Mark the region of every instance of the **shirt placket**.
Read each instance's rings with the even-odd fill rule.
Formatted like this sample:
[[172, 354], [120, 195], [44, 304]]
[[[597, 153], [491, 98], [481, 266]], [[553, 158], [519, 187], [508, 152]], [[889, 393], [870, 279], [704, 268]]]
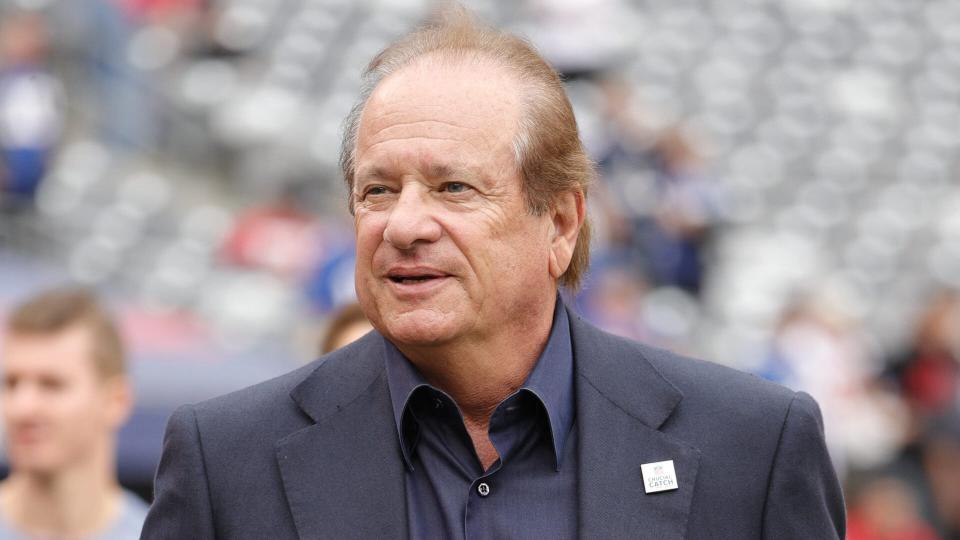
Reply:
[[466, 539], [490, 538], [489, 531], [477, 530], [486, 521], [479, 516], [485, 513], [497, 509], [496, 498], [501, 495], [502, 490], [498, 488], [497, 478], [507, 473], [500, 474], [516, 447], [535, 425], [533, 419], [522, 416], [527, 413], [534, 414], [525, 403], [526, 394], [522, 392], [510, 397], [498, 406], [491, 420], [489, 436], [500, 456], [489, 469], [478, 476], [471, 482], [464, 511], [464, 533]]

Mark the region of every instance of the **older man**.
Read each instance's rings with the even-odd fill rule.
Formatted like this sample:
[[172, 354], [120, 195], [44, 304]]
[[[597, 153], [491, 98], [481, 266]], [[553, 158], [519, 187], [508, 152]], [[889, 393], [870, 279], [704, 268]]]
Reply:
[[824, 446], [818, 408], [810, 398], [716, 365], [682, 358], [607, 335], [583, 322], [559, 301], [558, 287], [576, 287], [588, 259], [585, 199], [592, 173], [580, 143], [570, 106], [556, 73], [522, 40], [475, 24], [464, 12], [456, 9], [384, 50], [368, 67], [365, 92], [348, 120], [342, 160], [357, 234], [356, 287], [360, 303], [376, 330], [357, 342], [291, 374], [216, 400], [180, 409], [170, 421], [157, 480], [157, 497], [142, 538], [626, 538], [824, 539], [843, 537], [843, 501]]

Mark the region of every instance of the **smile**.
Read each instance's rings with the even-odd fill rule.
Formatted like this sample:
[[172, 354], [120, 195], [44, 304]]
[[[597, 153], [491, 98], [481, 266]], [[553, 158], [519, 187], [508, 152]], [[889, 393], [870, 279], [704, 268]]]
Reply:
[[419, 283], [431, 280], [440, 279], [447, 276], [439, 275], [414, 275], [410, 276], [400, 275], [391, 275], [387, 277], [395, 283], [402, 284], [406, 284]]
[[444, 272], [431, 268], [393, 268], [384, 276], [397, 296], [408, 300], [421, 299], [438, 291], [452, 276]]

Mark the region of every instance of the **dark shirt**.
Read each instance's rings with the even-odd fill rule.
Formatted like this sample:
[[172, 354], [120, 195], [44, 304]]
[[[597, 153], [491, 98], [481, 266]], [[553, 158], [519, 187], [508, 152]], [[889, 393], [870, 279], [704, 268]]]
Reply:
[[577, 526], [577, 454], [573, 377], [573, 356], [566, 310], [558, 298], [548, 342], [534, 368], [521, 388], [499, 404], [491, 418], [489, 436], [500, 457], [488, 470], [484, 471], [466, 429], [459, 408], [450, 396], [426, 382], [422, 375], [391, 343], [387, 342], [386, 369], [396, 423], [406, 466], [406, 494], [410, 538], [480, 539], [489, 538], [575, 538]]

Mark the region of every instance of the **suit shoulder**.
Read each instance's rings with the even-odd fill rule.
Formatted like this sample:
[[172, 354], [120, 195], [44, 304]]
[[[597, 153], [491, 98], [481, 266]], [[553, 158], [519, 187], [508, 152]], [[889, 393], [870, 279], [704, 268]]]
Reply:
[[241, 414], [251, 408], [260, 409], [274, 405], [278, 398], [286, 396], [296, 385], [319, 367], [325, 359], [321, 358], [271, 379], [219, 396], [196, 403], [192, 405], [198, 416], [216, 415], [220, 413]]
[[[272, 415], [281, 415], [290, 413], [300, 416], [300, 410], [290, 395], [294, 388], [317, 371], [326, 370], [328, 377], [335, 378], [343, 368], [354, 364], [363, 344], [358, 342], [328, 354], [303, 366], [276, 377], [233, 392], [197, 403], [192, 406], [196, 413], [199, 422], [205, 424], [241, 419], [268, 418]], [[363, 342], [371, 341], [369, 336], [359, 340]], [[273, 416], [277, 420], [283, 417]]]
[[766, 421], [776, 417], [783, 417], [798, 393], [787, 388], [745, 372], [713, 362], [689, 357], [593, 329], [592, 343], [599, 347], [606, 369], [620, 374], [645, 372], [641, 368], [645, 363], [670, 386], [676, 389], [683, 397], [681, 407], [687, 411], [695, 411], [699, 414], [710, 415], [722, 414], [729, 421], [741, 420], [748, 423], [762, 418]]
[[677, 386], [685, 395], [694, 392], [701, 395], [714, 395], [718, 400], [726, 397], [742, 399], [752, 396], [757, 400], [781, 402], [788, 405], [797, 393], [785, 387], [749, 373], [714, 362], [685, 356], [665, 350], [638, 344], [641, 354], [667, 379]]
[[688, 357], [649, 347], [644, 347], [645, 358], [684, 395], [675, 420], [682, 420], [687, 426], [698, 426], [702, 432], [713, 426], [722, 426], [734, 437], [744, 436], [769, 438], [769, 443], [776, 439], [789, 412], [799, 393], [749, 373], [708, 361]]
[[634, 360], [645, 361], [683, 396], [665, 428], [709, 452], [722, 454], [732, 447], [756, 456], [769, 454], [775, 446], [787, 417], [792, 409], [802, 409], [806, 416], [820, 417], [817, 406], [812, 398], [749, 373], [708, 361], [688, 357], [664, 350], [637, 343], [628, 344], [634, 355]]

